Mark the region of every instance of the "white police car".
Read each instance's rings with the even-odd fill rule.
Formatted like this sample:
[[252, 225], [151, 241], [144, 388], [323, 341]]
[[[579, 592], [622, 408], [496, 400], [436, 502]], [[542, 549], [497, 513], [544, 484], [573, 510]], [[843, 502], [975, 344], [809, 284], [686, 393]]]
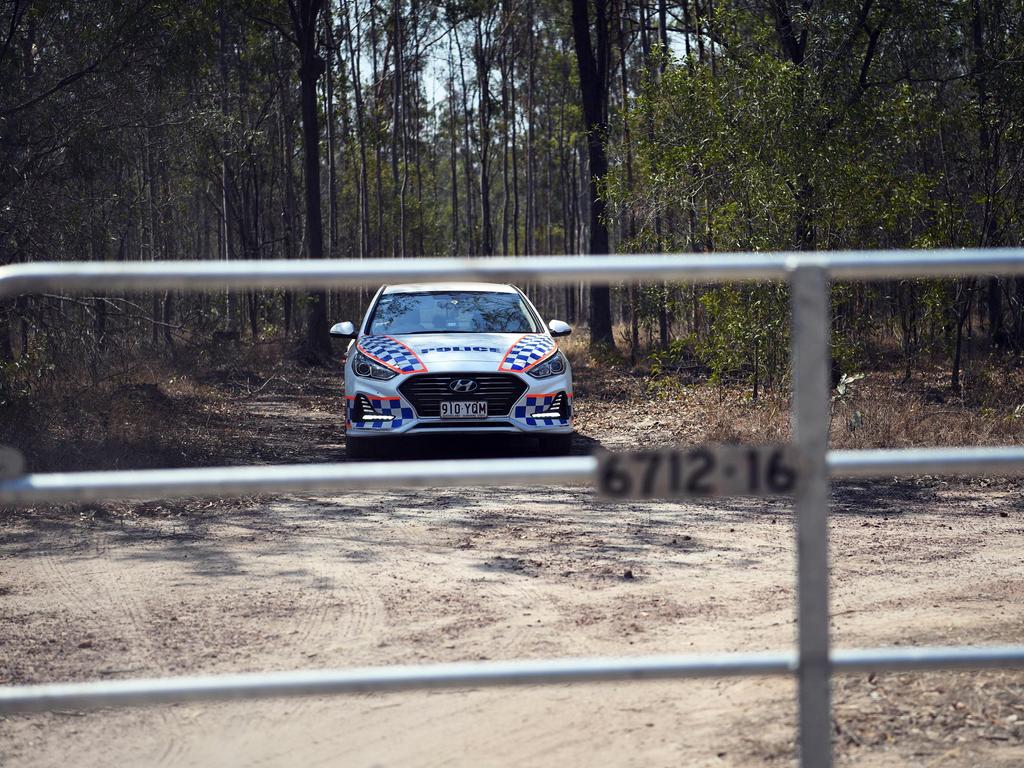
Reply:
[[567, 358], [558, 350], [556, 338], [571, 333], [569, 325], [554, 319], [545, 327], [535, 307], [519, 289], [509, 285], [482, 283], [427, 283], [384, 286], [377, 292], [359, 329], [345, 321], [331, 327], [331, 336], [351, 338], [345, 368], [346, 426], [349, 457], [379, 456], [389, 436], [422, 434], [523, 433], [537, 436], [545, 453], [568, 454], [572, 440], [572, 376]]

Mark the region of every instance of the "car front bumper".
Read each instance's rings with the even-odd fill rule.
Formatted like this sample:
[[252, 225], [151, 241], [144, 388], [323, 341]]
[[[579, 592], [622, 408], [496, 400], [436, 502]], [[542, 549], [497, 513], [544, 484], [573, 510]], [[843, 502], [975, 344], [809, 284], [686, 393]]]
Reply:
[[[536, 379], [526, 374], [516, 376], [526, 384], [526, 389], [506, 413], [489, 415], [486, 419], [445, 419], [435, 416], [420, 416], [414, 405], [398, 388], [405, 382], [402, 376], [384, 382], [349, 375], [346, 390], [346, 430], [349, 435], [376, 436], [417, 434], [488, 433], [565, 434], [573, 432], [572, 419], [573, 399], [571, 371], [545, 379]], [[552, 407], [564, 402], [565, 406], [553, 414]], [[367, 413], [367, 402], [373, 412]], [[471, 394], [464, 399], [473, 400]]]

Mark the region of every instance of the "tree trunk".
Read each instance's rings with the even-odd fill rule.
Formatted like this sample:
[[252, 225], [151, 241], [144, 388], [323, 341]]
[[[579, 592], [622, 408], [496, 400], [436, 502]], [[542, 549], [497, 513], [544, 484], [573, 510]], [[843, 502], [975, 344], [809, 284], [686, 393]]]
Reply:
[[[406, 258], [406, 187], [408, 167], [405, 144], [403, 87], [404, 70], [403, 35], [400, 3], [396, 0], [392, 2], [393, 24], [394, 67], [393, 90], [392, 172], [394, 189], [397, 193], [399, 204], [399, 219], [398, 236], [394, 245], [394, 254], [402, 258]], [[403, 147], [402, 152], [403, 168], [400, 181], [398, 163], [399, 159], [398, 148], [400, 139]]]
[[964, 327], [972, 309], [974, 289], [974, 278], [969, 278], [958, 282], [954, 307], [956, 311], [955, 343], [954, 348], [953, 362], [950, 385], [953, 390], [958, 391], [961, 386], [961, 367]]
[[[3, 306], [0, 310], [3, 314], [0, 317], [0, 363], [7, 363], [14, 360], [13, 346], [11, 342], [11, 325], [10, 320], [13, 313], [13, 302], [9, 301], [5, 301]], [[101, 310], [99, 305], [103, 303], [102, 300], [97, 300], [97, 305], [95, 309], [97, 329], [100, 324], [100, 316]], [[98, 331], [97, 333], [97, 339], [102, 338]]]
[[[149, 239], [150, 261], [156, 261], [158, 256], [159, 218], [156, 196], [156, 174], [154, 156], [154, 138], [152, 129], [147, 128], [145, 133], [146, 147], [144, 153], [144, 165], [148, 198], [147, 203], [149, 218]], [[161, 315], [159, 294], [153, 290], [151, 294], [151, 344], [155, 349], [159, 340], [159, 334], [158, 330]]]
[[[972, 38], [974, 58], [975, 86], [978, 102], [979, 123], [978, 128], [980, 163], [983, 171], [982, 180], [984, 185], [981, 215], [981, 231], [979, 241], [980, 247], [996, 247], [1002, 244], [996, 206], [1000, 159], [998, 130], [990, 124], [988, 73], [990, 65], [986, 41], [986, 26], [980, 0], [972, 0]], [[987, 281], [986, 300], [991, 344], [998, 348], [1006, 345], [1007, 338], [1003, 323], [1002, 290], [999, 277], [990, 277]]]
[[329, 229], [328, 254], [329, 258], [338, 258], [338, 207], [337, 194], [336, 139], [334, 99], [334, 63], [335, 47], [329, 2], [324, 12], [324, 19], [327, 47], [326, 78], [326, 106], [328, 163], [329, 177], [328, 181], [329, 213]]
[[[293, 150], [293, 139], [291, 127], [291, 103], [288, 97], [289, 90], [286, 85], [281, 85], [280, 92], [279, 125], [280, 139], [279, 149], [283, 178], [283, 236], [284, 258], [289, 259], [295, 258], [296, 250], [295, 238], [296, 206], [296, 198], [292, 164]], [[286, 289], [283, 295], [283, 323], [285, 337], [289, 336], [293, 328], [293, 320], [294, 292]]]
[[[227, 261], [232, 259], [234, 247], [233, 234], [229, 214], [229, 187], [231, 171], [228, 159], [229, 149], [226, 138], [222, 149], [223, 157], [221, 165], [220, 193], [221, 211], [221, 241], [223, 245], [222, 258]], [[229, 109], [228, 104], [227, 25], [225, 1], [221, 0], [218, 13], [219, 19], [219, 39], [220, 97], [221, 113], [226, 124], [229, 119], [228, 115]], [[225, 290], [225, 330], [233, 330], [233, 296], [231, 290]]]
[[[376, 114], [379, 109], [377, 105], [379, 98], [374, 98], [375, 127], [374, 138], [375, 174], [376, 228], [373, 251], [376, 256], [383, 256], [385, 246], [383, 185], [382, 176], [383, 171], [382, 144], [383, 137]], [[379, 83], [381, 76], [380, 69], [378, 65], [376, 41], [380, 39], [376, 18], [376, 4], [370, 1], [369, 6], [372, 72], [372, 83]]]
[[356, 52], [359, 46], [358, 41], [353, 42], [353, 31], [349, 18], [347, 5], [343, 5], [347, 44], [349, 55], [350, 70], [352, 75], [352, 86], [356, 115], [356, 130], [359, 158], [358, 200], [359, 220], [359, 258], [366, 258], [369, 254], [369, 192], [367, 166], [367, 156], [365, 132], [365, 111], [362, 91], [359, 61]]
[[466, 254], [477, 255], [476, 232], [475, 201], [476, 197], [473, 193], [472, 164], [470, 137], [472, 122], [464, 63], [465, 59], [457, 29], [455, 30], [454, 37], [459, 57], [462, 107], [464, 119], [463, 134], [463, 161], [467, 206], [467, 223]]
[[[607, 136], [607, 124], [609, 41], [606, 0], [592, 0], [595, 8], [596, 50], [590, 39], [589, 0], [572, 0], [572, 23], [586, 129], [589, 178], [590, 237], [589, 254], [607, 254], [609, 250], [609, 238], [605, 218], [605, 204], [599, 193], [599, 184], [608, 170], [605, 143]], [[614, 347], [610, 300], [610, 288], [606, 285], [595, 285], [590, 288], [590, 304], [591, 343]]]
[[477, 20], [474, 53], [477, 73], [479, 136], [480, 177], [481, 225], [481, 255], [488, 256], [493, 255], [494, 249], [490, 197], [490, 146], [491, 142], [490, 127], [490, 45], [485, 43], [481, 21]]
[[517, 113], [515, 79], [515, 69], [516, 53], [514, 43], [515, 38], [513, 35], [513, 50], [509, 66], [510, 70], [511, 153], [512, 167], [512, 187], [513, 201], [512, 224], [513, 255], [519, 255], [519, 220], [520, 216], [518, 155], [517, 146]]
[[449, 110], [450, 134], [449, 139], [450, 161], [451, 227], [451, 238], [452, 246], [451, 251], [453, 255], [461, 255], [459, 244], [459, 211], [458, 178], [457, 125], [455, 102], [455, 89], [453, 56], [451, 39], [449, 37], [449, 56], [448, 60], [449, 70]]
[[[510, 105], [509, 86], [508, 51], [503, 47], [501, 53], [499, 70], [501, 77], [502, 125], [501, 129], [502, 155], [502, 221], [501, 225], [502, 239], [501, 254], [509, 255], [510, 229], [510, 209], [511, 205], [510, 184], [509, 149], [510, 137], [509, 114]], [[506, 7], [502, 14], [508, 13]]]
[[[316, 82], [324, 72], [325, 66], [317, 51], [317, 23], [323, 0], [289, 0], [296, 38], [300, 49], [300, 80], [305, 178], [307, 253], [309, 259], [322, 259], [324, 255], [321, 204], [319, 134], [316, 97]], [[305, 341], [299, 355], [310, 363], [323, 363], [331, 353], [326, 313], [326, 295], [324, 291], [312, 291], [307, 296], [307, 324]]]
[[[536, 205], [534, 142], [534, 82], [536, 71], [534, 6], [532, 0], [528, 6], [527, 35], [528, 33], [526, 119], [526, 200], [524, 250], [524, 255], [534, 255], [537, 251], [534, 238], [537, 224]], [[552, 189], [549, 185], [545, 192], [547, 217], [550, 221]], [[549, 244], [546, 251], [550, 254], [554, 251]], [[550, 162], [548, 168], [548, 177], [550, 181]], [[547, 230], [550, 237], [550, 225]]]

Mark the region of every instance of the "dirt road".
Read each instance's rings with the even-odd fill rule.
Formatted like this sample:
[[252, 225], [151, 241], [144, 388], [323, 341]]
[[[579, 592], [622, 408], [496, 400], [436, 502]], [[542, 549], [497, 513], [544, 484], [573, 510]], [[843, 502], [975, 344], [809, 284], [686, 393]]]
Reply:
[[[582, 487], [375, 493], [133, 506], [123, 516], [101, 508], [38, 510], [6, 519], [0, 533], [0, 678], [6, 683], [484, 659], [779, 649], [793, 641], [792, 519], [782, 501], [602, 506]], [[793, 687], [787, 680], [763, 679], [413, 693], [57, 713], [0, 719], [0, 763], [7, 765], [233, 765], [474, 766], [485, 765], [632, 766], [789, 764], [793, 758]], [[1024, 627], [1021, 493], [1011, 486], [872, 483], [837, 489], [832, 526], [834, 636], [837, 646], [1019, 642]], [[836, 684], [837, 754], [842, 765], [1018, 765], [1024, 762], [1024, 674], [932, 674], [840, 677]], [[331, 457], [334, 416], [273, 395], [252, 399], [247, 414], [272, 424], [319, 437], [306, 445], [307, 456]], [[613, 434], [593, 428], [582, 402], [581, 429], [588, 440], [614, 443]]]

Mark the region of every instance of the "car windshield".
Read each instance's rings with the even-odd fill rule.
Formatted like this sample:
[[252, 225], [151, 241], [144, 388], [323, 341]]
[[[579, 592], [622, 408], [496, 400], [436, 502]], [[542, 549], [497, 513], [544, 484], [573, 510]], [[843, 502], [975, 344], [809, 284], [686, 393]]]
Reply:
[[439, 291], [435, 292], [383, 294], [371, 317], [369, 334], [466, 333], [530, 333], [538, 330], [532, 313], [518, 293], [459, 291]]

